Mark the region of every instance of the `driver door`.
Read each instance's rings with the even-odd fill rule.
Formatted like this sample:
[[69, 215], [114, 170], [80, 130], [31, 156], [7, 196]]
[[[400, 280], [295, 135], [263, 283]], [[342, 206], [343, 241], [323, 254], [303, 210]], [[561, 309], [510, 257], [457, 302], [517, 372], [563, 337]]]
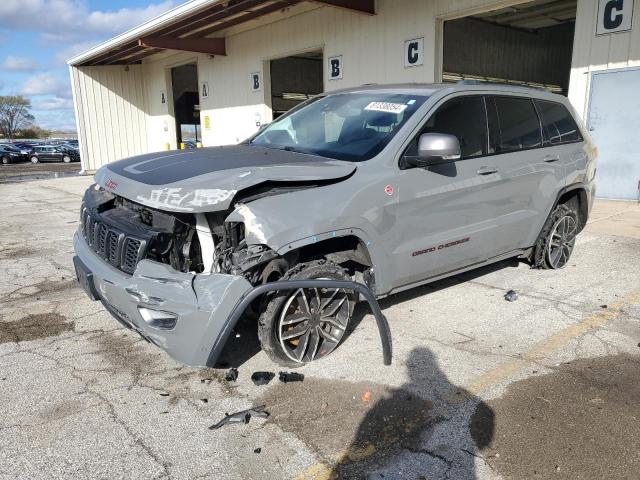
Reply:
[[394, 275], [394, 288], [411, 284], [487, 260], [493, 249], [497, 206], [506, 200], [498, 194], [502, 179], [491, 167], [485, 99], [483, 95], [465, 95], [446, 100], [427, 121], [419, 133], [412, 141], [405, 154], [417, 156], [417, 142], [420, 134], [429, 132], [455, 135], [459, 140], [462, 154], [459, 160], [425, 168], [410, 167], [401, 171], [397, 179], [399, 194], [397, 239], [393, 254], [395, 270]]

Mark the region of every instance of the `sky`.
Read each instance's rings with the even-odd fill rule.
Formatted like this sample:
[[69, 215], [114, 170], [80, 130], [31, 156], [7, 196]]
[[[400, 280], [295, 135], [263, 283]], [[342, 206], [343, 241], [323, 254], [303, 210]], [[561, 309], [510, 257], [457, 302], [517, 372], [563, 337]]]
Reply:
[[77, 54], [87, 50], [99, 43], [157, 16], [174, 7], [179, 2], [168, 0], [0, 0], [0, 95], [23, 95], [30, 99], [36, 124], [47, 129], [69, 131], [76, 130], [67, 60]]

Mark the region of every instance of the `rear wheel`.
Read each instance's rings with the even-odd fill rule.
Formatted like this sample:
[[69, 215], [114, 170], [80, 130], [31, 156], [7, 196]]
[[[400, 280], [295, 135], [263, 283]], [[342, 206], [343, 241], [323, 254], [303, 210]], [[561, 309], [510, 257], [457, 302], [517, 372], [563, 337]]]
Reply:
[[71, 161], [71, 157], [67, 155], [63, 156], [63, 162], [66, 163], [70, 163]]
[[1, 159], [1, 163], [4, 165], [6, 165], [10, 163], [10, 158], [6, 156], [3, 156]]
[[[299, 289], [295, 291], [290, 290], [277, 292], [269, 301], [259, 320], [258, 333], [262, 348], [274, 362], [290, 368], [294, 368], [329, 355], [342, 341], [349, 323], [355, 304], [353, 293], [340, 289], [326, 289]], [[282, 280], [318, 279], [351, 280], [346, 271], [337, 265], [326, 261], [315, 261], [305, 264], [300, 264], [285, 274]]]
[[556, 207], [547, 220], [537, 243], [534, 256], [535, 266], [547, 269], [559, 269], [564, 267], [568, 262], [572, 254], [580, 227], [579, 219], [576, 211], [565, 204], [561, 204]]
[[37, 156], [34, 156], [30, 157], [30, 159], [31, 163], [35, 164], [39, 163], [39, 160]]

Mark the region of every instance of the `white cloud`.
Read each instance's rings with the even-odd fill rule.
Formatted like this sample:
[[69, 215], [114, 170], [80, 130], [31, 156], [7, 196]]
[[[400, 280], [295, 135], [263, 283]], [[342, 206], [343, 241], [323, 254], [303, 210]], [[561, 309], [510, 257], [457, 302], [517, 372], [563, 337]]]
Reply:
[[29, 72], [34, 70], [39, 66], [35, 60], [23, 57], [7, 56], [4, 62], [0, 64], [0, 68], [12, 71]]
[[123, 8], [114, 12], [108, 12], [94, 11], [90, 13], [86, 21], [87, 27], [93, 30], [108, 32], [123, 32], [144, 22], [160, 15], [174, 6], [174, 2], [170, 0], [166, 0], [157, 4], [152, 4], [144, 8], [131, 9], [129, 8]]
[[95, 38], [110, 34], [120, 33], [161, 14], [174, 6], [173, 0], [166, 0], [140, 8], [123, 8], [116, 11], [91, 11], [85, 0], [3, 0], [0, 4], [0, 18], [2, 18], [2, 29], [9, 30], [34, 31], [42, 34], [44, 40], [67, 43], [74, 39], [78, 39], [89, 36]]
[[59, 97], [66, 98], [70, 98], [70, 85], [60, 77], [48, 72], [32, 75], [25, 83], [22, 88], [21, 93], [24, 95], [32, 96], [43, 95], [55, 95]]
[[37, 100], [33, 101], [33, 110], [38, 111], [66, 110], [70, 110], [73, 109], [73, 103], [72, 99], [68, 98], [63, 98], [54, 96], [54, 97]]

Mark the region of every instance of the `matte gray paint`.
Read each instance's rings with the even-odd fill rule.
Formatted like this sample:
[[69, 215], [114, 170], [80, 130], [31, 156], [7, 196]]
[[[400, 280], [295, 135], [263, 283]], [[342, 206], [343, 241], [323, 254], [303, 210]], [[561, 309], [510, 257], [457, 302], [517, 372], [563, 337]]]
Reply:
[[[592, 156], [593, 149], [584, 130], [585, 142], [461, 160], [427, 168], [399, 169], [400, 157], [431, 113], [446, 101], [459, 95], [500, 94], [540, 98], [562, 103], [573, 111], [566, 98], [545, 92], [507, 86], [469, 85], [425, 85], [427, 86], [365, 87], [353, 90], [400, 90], [432, 95], [375, 159], [355, 164], [337, 161], [300, 162], [213, 171], [165, 185], [148, 185], [141, 174], [133, 180], [112, 170], [110, 166], [103, 167], [95, 177], [99, 184], [115, 193], [150, 206], [170, 211], [206, 212], [230, 209], [236, 192], [268, 180], [285, 181], [343, 179], [337, 183], [259, 199], [246, 204], [236, 204], [227, 221], [245, 221], [247, 243], [265, 244], [280, 254], [328, 238], [350, 235], [360, 238], [370, 253], [376, 278], [376, 295], [382, 296], [450, 273], [518, 254], [533, 245], [560, 192], [568, 185], [582, 185], [592, 196], [595, 161]], [[178, 339], [175, 334], [153, 332], [156, 343], [162, 344], [165, 334], [173, 343], [162, 345], [175, 357], [186, 363], [194, 362], [186, 351], [176, 351], [203, 335], [209, 340], [220, 327], [218, 323], [230, 310], [240, 294], [251, 286], [241, 277], [183, 274], [161, 265], [162, 272], [151, 275], [172, 282], [193, 279], [197, 300], [185, 289], [165, 292], [160, 283], [143, 279], [152, 262], [142, 261], [133, 277], [139, 290], [150, 295], [160, 295], [171, 305], [183, 310], [194, 322], [180, 322], [186, 339]], [[83, 246], [83, 240], [76, 238], [76, 250], [83, 261], [89, 255], [92, 272], [96, 268], [98, 277], [117, 274]], [[124, 283], [121, 272], [116, 282], [105, 288], [115, 302], [124, 302], [129, 309], [134, 305], [121, 288]], [[207, 201], [195, 201], [199, 191], [208, 191]], [[550, 155], [559, 157], [554, 161], [547, 161]], [[201, 330], [205, 325], [214, 332]], [[169, 168], [162, 159], [162, 169]], [[197, 329], [195, 336], [188, 328]]]

